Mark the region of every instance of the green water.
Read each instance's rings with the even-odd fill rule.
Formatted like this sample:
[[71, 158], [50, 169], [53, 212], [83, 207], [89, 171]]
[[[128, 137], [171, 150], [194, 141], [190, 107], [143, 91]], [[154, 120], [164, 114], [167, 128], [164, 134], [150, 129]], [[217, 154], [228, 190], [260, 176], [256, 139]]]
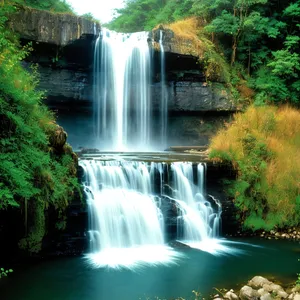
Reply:
[[192, 295], [192, 290], [199, 290], [205, 296], [215, 292], [212, 287], [236, 289], [238, 284], [246, 283], [253, 275], [259, 275], [276, 278], [284, 284], [288, 284], [296, 280], [296, 273], [300, 271], [299, 252], [300, 248], [299, 243], [253, 239], [241, 240], [242, 242], [260, 246], [256, 247], [243, 244], [232, 246], [244, 252], [233, 255], [216, 256], [194, 249], [179, 250], [186, 256], [180, 259], [176, 265], [146, 267], [133, 271], [126, 270], [92, 269], [83, 258], [67, 258], [48, 261], [33, 266], [23, 271], [17, 271], [1, 282], [0, 299], [7, 300], [109, 300], [120, 300], [153, 299], [157, 296], [163, 299], [169, 299], [180, 296], [189, 299]]

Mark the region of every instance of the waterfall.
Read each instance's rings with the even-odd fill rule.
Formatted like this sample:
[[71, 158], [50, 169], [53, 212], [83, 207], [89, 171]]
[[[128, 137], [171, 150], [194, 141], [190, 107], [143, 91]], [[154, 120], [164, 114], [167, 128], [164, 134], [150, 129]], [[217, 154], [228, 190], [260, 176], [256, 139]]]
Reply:
[[159, 41], [160, 49], [160, 53], [161, 71], [160, 69], [161, 77], [161, 100], [160, 109], [161, 129], [161, 144], [164, 148], [166, 146], [167, 134], [167, 128], [168, 108], [168, 94], [166, 85], [165, 70], [165, 53], [163, 43], [163, 32], [164, 31], [160, 30], [160, 37]]
[[171, 248], [165, 246], [163, 216], [159, 208], [159, 197], [154, 195], [152, 178], [156, 169], [161, 169], [161, 163], [149, 165], [143, 162], [81, 160], [80, 164], [83, 168], [85, 172], [84, 190], [87, 196], [87, 201], [89, 208], [89, 229], [91, 252], [89, 258], [94, 265], [116, 267], [122, 266], [129, 267], [147, 263], [168, 263], [178, 256]]
[[174, 261], [177, 254], [165, 245], [164, 217], [160, 208], [162, 201], [174, 202], [178, 210], [178, 240], [193, 247], [198, 243], [207, 241], [217, 236], [221, 211], [219, 205], [216, 210], [205, 197], [204, 187], [205, 164], [199, 163], [195, 172], [192, 162], [174, 162], [169, 165], [161, 162], [145, 162], [120, 160], [91, 160], [80, 160], [80, 164], [83, 168], [85, 175], [83, 183], [89, 209], [89, 227], [90, 249], [89, 259], [97, 266], [105, 266], [116, 267], [123, 266], [130, 267], [147, 263], [168, 263]]
[[148, 43], [148, 32], [141, 32], [129, 34], [117, 33], [103, 28], [95, 44], [94, 59], [94, 72], [93, 76], [94, 80], [93, 87], [95, 130], [96, 142], [101, 146], [103, 150], [124, 151], [129, 149], [142, 150], [149, 149], [150, 143], [151, 113], [150, 90], [150, 51]]
[[178, 239], [184, 243], [197, 248], [202, 248], [202, 244], [213, 238], [217, 238], [219, 234], [221, 215], [221, 205], [215, 198], [211, 197], [216, 207], [214, 208], [205, 196], [205, 183], [204, 185], [206, 165], [202, 163], [198, 163], [196, 173], [191, 162], [175, 162], [171, 164], [171, 169], [174, 181], [173, 188], [173, 197], [177, 204], [179, 211], [178, 222], [178, 226], [181, 230], [178, 231]]

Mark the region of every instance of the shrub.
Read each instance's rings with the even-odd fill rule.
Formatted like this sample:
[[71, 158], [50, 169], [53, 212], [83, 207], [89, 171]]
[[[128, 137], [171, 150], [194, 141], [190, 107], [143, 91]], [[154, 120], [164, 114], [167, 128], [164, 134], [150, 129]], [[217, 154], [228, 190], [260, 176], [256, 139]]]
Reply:
[[261, 229], [269, 230], [275, 227], [293, 226], [299, 224], [300, 212], [300, 157], [299, 153], [300, 139], [300, 111], [287, 106], [280, 107], [266, 106], [256, 107], [251, 105], [244, 113], [236, 114], [232, 123], [222, 130], [212, 139], [210, 157], [215, 160], [230, 161], [238, 172], [237, 179], [231, 183], [228, 192], [234, 198], [234, 202], [239, 211], [239, 217], [246, 228], [250, 228], [254, 230]]

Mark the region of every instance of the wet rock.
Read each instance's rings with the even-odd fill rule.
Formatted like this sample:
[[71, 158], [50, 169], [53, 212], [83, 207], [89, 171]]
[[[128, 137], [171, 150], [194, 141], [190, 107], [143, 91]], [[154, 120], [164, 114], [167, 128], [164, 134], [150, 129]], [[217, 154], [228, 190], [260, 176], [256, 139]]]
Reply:
[[300, 292], [300, 286], [296, 285], [298, 286], [295, 286], [292, 290], [293, 293], [297, 293]]
[[266, 291], [262, 288], [258, 289], [257, 293], [258, 292], [260, 296], [262, 296], [268, 293], [267, 291]]
[[283, 290], [281, 292], [281, 290], [277, 292], [277, 297], [282, 298], [280, 299], [284, 299], [288, 298], [288, 294]]
[[241, 288], [239, 295], [240, 299], [245, 300], [255, 300], [259, 299], [260, 296], [257, 291], [252, 288], [253, 287], [247, 286], [245, 286]]
[[297, 294], [294, 294], [293, 300], [300, 300], [300, 294], [299, 293], [295, 293]]
[[50, 146], [56, 149], [57, 150], [61, 149], [66, 144], [67, 138], [67, 134], [61, 126], [57, 125], [56, 125], [55, 129], [50, 132], [49, 140]]
[[258, 289], [263, 287], [263, 285], [267, 284], [271, 284], [271, 282], [267, 279], [261, 276], [257, 276], [253, 277], [249, 282], [248, 280], [248, 286], [249, 286], [255, 289]]
[[[169, 246], [176, 248], [187, 249], [187, 248], [191, 248], [191, 247], [178, 241], [171, 241], [170, 243], [169, 241]], [[215, 295], [218, 296], [220, 295]]]
[[259, 298], [262, 300], [273, 300], [273, 298], [271, 294], [270, 293], [266, 293]]
[[276, 295], [279, 291], [283, 291], [283, 288], [281, 286], [270, 282], [271, 283], [267, 283], [263, 285], [263, 289], [267, 291], [268, 292], [276, 293]]
[[231, 290], [229, 291], [225, 294], [224, 299], [234, 300], [238, 300], [240, 298], [232, 291], [234, 290]]
[[294, 299], [292, 300], [300, 300], [300, 294], [298, 293], [294, 295]]

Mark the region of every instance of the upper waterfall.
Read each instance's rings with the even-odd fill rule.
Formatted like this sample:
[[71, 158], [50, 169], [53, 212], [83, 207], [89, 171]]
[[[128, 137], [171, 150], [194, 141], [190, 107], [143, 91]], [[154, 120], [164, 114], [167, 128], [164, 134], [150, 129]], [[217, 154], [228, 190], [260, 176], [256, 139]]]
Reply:
[[[151, 47], [149, 47], [149, 32], [140, 32], [128, 34], [118, 33], [103, 29], [96, 42], [94, 54], [94, 93], [93, 91], [94, 103], [95, 135], [99, 145], [102, 150], [118, 151], [126, 151], [133, 150], [148, 151], [152, 145], [153, 125], [157, 122], [162, 125], [162, 131], [165, 137], [166, 125], [166, 104], [164, 104], [163, 112], [159, 117], [160, 120], [154, 120], [150, 89], [151, 81]], [[162, 87], [165, 90], [163, 82]]]

